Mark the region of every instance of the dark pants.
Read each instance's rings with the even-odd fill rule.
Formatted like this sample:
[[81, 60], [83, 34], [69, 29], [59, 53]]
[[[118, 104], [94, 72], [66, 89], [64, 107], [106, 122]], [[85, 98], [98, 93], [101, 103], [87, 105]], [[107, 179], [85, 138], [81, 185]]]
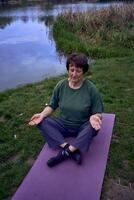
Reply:
[[90, 144], [94, 136], [96, 136], [98, 131], [95, 130], [88, 121], [78, 128], [71, 128], [65, 127], [62, 121], [62, 120], [56, 118], [48, 117], [47, 117], [39, 124], [37, 126], [41, 131], [46, 141], [49, 145], [50, 147], [55, 148], [64, 143], [66, 137], [75, 137], [71, 144], [72, 145], [77, 148], [84, 152], [88, 151]]

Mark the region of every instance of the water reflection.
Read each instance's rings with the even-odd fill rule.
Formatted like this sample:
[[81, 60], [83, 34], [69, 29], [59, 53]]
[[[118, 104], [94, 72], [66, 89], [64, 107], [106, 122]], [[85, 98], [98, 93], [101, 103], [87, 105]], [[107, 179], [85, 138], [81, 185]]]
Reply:
[[5, 16], [1, 17], [0, 15], [0, 29], [4, 29], [6, 26], [10, 26], [12, 22], [13, 23], [15, 21], [20, 20], [25, 23], [27, 23], [29, 21], [35, 22], [36, 21], [43, 23], [47, 26], [49, 26], [49, 27], [53, 24], [54, 16], [42, 16], [34, 17], [36, 16], [30, 17], [27, 16], [15, 17], [10, 16], [6, 17], [7, 16], [3, 17]]
[[[0, 79], [0, 90], [7, 88], [11, 88], [17, 85], [26, 83], [40, 80], [48, 77], [57, 75], [65, 72], [64, 64], [64, 58], [61, 59], [61, 63], [58, 57], [55, 47], [55, 42], [49, 37], [49, 28], [43, 23], [39, 20], [34, 21], [27, 18], [20, 19], [14, 22], [8, 27], [4, 29], [3, 35], [0, 34], [0, 38], [4, 38], [0, 42], [0, 49], [1, 53], [0, 58], [1, 67], [0, 71], [2, 75]], [[48, 25], [48, 20], [47, 23]]]
[[8, 25], [10, 25], [15, 19], [12, 17], [0, 17], [0, 28], [3, 29]]
[[103, 6], [107, 6], [111, 4], [106, 4], [79, 3], [77, 4], [64, 4], [49, 6], [50, 7], [42, 6], [34, 6], [22, 8], [13, 9], [2, 11], [0, 11], [0, 64], [0, 91], [18, 86], [18, 85], [37, 81], [52, 76], [54, 76], [65, 73], [65, 57], [60, 55], [56, 50], [56, 46], [51, 33], [52, 24], [54, 16], [58, 14], [64, 10], [73, 9], [73, 10], [78, 9], [82, 10], [95, 7]]

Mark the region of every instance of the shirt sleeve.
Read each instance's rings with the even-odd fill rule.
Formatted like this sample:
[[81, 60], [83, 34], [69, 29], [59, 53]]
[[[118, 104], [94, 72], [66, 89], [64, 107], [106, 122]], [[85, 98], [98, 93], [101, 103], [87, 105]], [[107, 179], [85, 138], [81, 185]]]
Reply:
[[50, 102], [48, 105], [55, 110], [57, 107], [58, 109], [59, 103], [59, 89], [58, 84], [57, 84], [54, 89], [51, 97]]
[[100, 94], [94, 85], [91, 90], [91, 114], [102, 113], [104, 109], [102, 98]]
[[65, 80], [64, 79], [60, 81], [59, 81], [55, 87], [52, 94], [50, 102], [48, 105], [49, 106], [53, 109], [55, 110], [56, 109], [59, 107], [60, 95], [61, 97], [62, 90]]

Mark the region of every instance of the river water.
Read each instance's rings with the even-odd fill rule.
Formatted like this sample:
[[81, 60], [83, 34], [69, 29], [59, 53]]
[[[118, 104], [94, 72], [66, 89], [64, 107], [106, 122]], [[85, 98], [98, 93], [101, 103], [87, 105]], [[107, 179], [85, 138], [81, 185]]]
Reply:
[[55, 42], [52, 36], [51, 31], [52, 27], [51, 22], [52, 17], [54, 17], [58, 14], [67, 10], [82, 10], [105, 7], [115, 4], [114, 2], [110, 3], [83, 3], [69, 4], [59, 4], [51, 6], [41, 5], [16, 8], [5, 9], [0, 11], [0, 91], [5, 91], [5, 90], [18, 87], [18, 86], [39, 81], [49, 77], [60, 75], [66, 72], [65, 66], [65, 62], [66, 58], [57, 52]]

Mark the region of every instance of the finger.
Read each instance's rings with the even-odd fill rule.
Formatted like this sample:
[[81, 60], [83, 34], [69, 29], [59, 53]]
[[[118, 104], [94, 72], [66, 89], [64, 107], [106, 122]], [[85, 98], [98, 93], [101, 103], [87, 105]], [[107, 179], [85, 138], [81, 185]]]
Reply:
[[98, 129], [96, 130], [100, 130], [101, 128], [101, 126], [99, 124], [96, 128]]
[[28, 124], [32, 126], [36, 124], [35, 123], [34, 121], [30, 121]]
[[38, 112], [37, 114], [34, 114], [31, 118], [31, 122], [34, 118], [38, 118], [39, 116]]
[[100, 127], [97, 126], [93, 128], [97, 131], [100, 130]]
[[98, 121], [100, 125], [102, 124], [102, 120], [98, 117], [99, 118]]
[[100, 124], [102, 124], [102, 120], [99, 118], [101, 117], [95, 116], [94, 120]]
[[92, 125], [95, 126], [100, 126], [99, 122], [93, 122]]
[[30, 121], [32, 121], [36, 116], [36, 114], [35, 114], [31, 117]]
[[92, 126], [95, 130], [99, 130], [101, 127], [102, 126], [98, 123], [93, 123]]
[[27, 124], [32, 125], [33, 125], [32, 121], [31, 121]]

